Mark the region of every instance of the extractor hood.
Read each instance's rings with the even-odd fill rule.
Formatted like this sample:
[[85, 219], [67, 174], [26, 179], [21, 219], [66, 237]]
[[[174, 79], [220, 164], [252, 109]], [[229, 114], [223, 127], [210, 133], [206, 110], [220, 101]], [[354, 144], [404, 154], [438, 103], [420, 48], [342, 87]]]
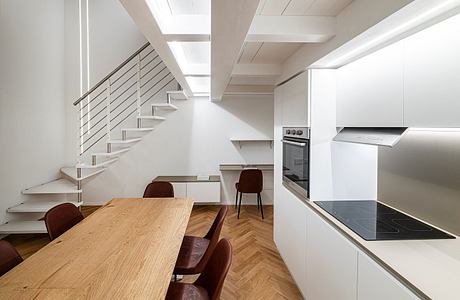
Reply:
[[407, 127], [344, 127], [334, 138], [333, 140], [339, 142], [344, 142], [364, 144], [380, 146], [392, 147], [396, 145], [408, 129]]

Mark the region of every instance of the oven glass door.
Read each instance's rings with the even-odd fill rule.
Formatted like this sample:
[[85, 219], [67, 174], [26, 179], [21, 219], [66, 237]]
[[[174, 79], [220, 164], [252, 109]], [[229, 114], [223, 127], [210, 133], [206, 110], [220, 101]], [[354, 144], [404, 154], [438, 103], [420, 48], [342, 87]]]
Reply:
[[297, 190], [301, 193], [309, 197], [309, 162], [310, 140], [306, 139], [284, 138], [283, 141], [283, 180], [293, 188]]

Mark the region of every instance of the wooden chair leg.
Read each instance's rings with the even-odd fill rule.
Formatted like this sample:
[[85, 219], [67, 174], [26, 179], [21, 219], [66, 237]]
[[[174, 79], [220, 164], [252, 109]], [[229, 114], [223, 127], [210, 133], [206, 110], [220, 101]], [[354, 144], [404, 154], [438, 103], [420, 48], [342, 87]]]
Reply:
[[262, 218], [263, 220], [264, 218], [263, 210], [262, 199], [260, 193], [258, 193], [258, 199], [260, 202], [260, 207]]
[[242, 196], [243, 193], [241, 191], [239, 194], [239, 203], [238, 210], [238, 214], [237, 218], [239, 219], [241, 206]]

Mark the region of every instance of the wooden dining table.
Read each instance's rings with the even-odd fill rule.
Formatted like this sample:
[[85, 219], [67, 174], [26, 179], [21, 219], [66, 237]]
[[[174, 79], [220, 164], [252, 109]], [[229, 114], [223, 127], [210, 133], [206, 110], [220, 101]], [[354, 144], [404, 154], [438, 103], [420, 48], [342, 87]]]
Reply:
[[193, 205], [193, 200], [185, 198], [121, 198], [112, 200], [0, 278], [0, 299], [161, 299], [165, 297]]

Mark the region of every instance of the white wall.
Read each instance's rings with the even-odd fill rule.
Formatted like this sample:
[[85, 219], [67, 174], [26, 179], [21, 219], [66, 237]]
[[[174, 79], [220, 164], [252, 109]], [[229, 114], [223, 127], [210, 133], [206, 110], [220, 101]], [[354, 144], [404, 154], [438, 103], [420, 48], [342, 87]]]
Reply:
[[335, 142], [331, 141], [337, 132], [336, 127], [336, 70], [311, 70], [311, 156], [311, 167], [310, 171], [311, 183], [311, 199], [315, 201], [322, 200], [375, 200], [377, 196], [377, 170], [378, 152], [376, 146], [363, 145]]
[[391, 205], [456, 234], [460, 234], [460, 132], [413, 131], [409, 131], [393, 149], [380, 148], [379, 152], [379, 159], [378, 196], [379, 200]]
[[0, 201], [0, 224], [11, 217], [6, 214], [6, 209], [27, 199], [26, 196], [21, 195], [21, 190], [57, 178], [59, 168], [64, 162], [65, 134], [64, 79], [64, 2], [60, 0], [1, 0], [0, 5], [0, 132], [0, 163], [2, 170], [0, 174], [0, 190], [2, 194]]
[[[235, 190], [234, 184], [238, 181], [239, 172], [231, 171], [219, 171], [219, 163], [273, 163], [273, 150], [268, 143], [243, 144], [241, 150], [237, 143], [232, 143], [229, 139], [233, 137], [260, 136], [272, 137], [273, 123], [273, 99], [270, 95], [262, 97], [234, 97], [218, 102], [212, 102], [207, 98], [196, 98], [185, 101], [174, 101], [179, 108], [176, 112], [165, 113], [167, 120], [160, 123], [153, 132], [149, 134], [103, 173], [95, 177], [85, 184], [83, 198], [87, 204], [102, 204], [114, 197], [136, 197], [141, 196], [146, 185], [157, 176], [164, 175], [192, 175], [205, 174], [222, 176], [222, 204], [234, 204]], [[272, 203], [273, 183], [273, 172], [264, 172], [264, 189], [262, 196], [264, 204]], [[242, 202], [256, 204], [254, 196], [246, 195]]]
[[337, 32], [335, 36], [326, 43], [312, 44], [307, 44], [303, 46], [287, 59], [283, 65], [283, 73], [279, 79], [279, 83], [300, 71], [304, 70], [309, 66], [333, 50], [344, 44], [350, 40], [406, 5], [414, 0], [394, 0], [390, 1], [374, 0], [355, 0], [350, 4], [337, 16]]

